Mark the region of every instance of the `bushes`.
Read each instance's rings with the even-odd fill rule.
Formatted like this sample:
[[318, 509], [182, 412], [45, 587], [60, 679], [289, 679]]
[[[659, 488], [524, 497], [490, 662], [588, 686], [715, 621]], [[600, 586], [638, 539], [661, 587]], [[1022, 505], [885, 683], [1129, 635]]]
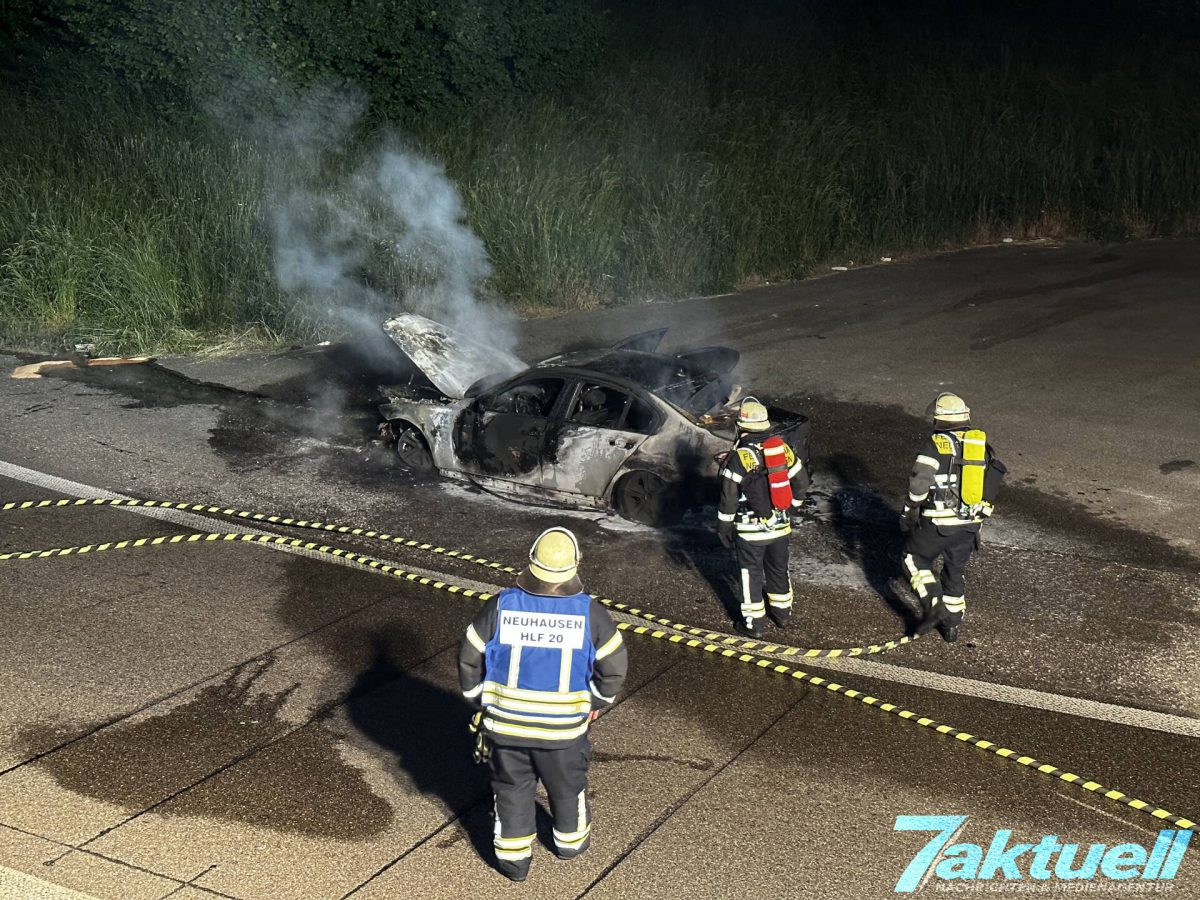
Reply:
[[[635, 4], [606, 71], [569, 99], [551, 90], [506, 105], [454, 104], [407, 118], [405, 139], [445, 165], [493, 262], [492, 291], [518, 307], [564, 309], [725, 290], [740, 284], [799, 277], [818, 265], [987, 240], [1008, 234], [1101, 237], [1188, 235], [1200, 230], [1200, 62], [1188, 27], [1149, 39], [1134, 23], [1103, 17], [1048, 19], [1044, 3], [971, 4], [969, 15], [953, 14], [959, 3], [919, 0], [884, 5], [851, 1], [770, 4], [765, 0], [750, 13], [705, 17], [703, 4]], [[195, 344], [198, 332], [255, 324], [306, 338], [323, 329], [273, 285], [262, 173], [279, 169], [278, 147], [239, 140], [194, 120], [164, 118], [141, 100], [106, 99], [78, 92], [56, 104], [0, 96], [0, 195], [0, 336], [97, 334], [118, 349]], [[408, 276], [392, 262], [371, 257], [361, 273], [394, 297]]]
[[62, 40], [90, 50], [111, 70], [130, 83], [206, 104], [262, 105], [288, 97], [282, 83], [301, 88], [316, 83], [350, 84], [369, 95], [378, 115], [395, 118], [408, 112], [495, 104], [522, 93], [551, 93], [574, 83], [592, 67], [599, 51], [604, 19], [587, 0], [303, 0], [214, 0], [200, 4], [191, 0], [52, 0], [50, 7], [63, 23]]

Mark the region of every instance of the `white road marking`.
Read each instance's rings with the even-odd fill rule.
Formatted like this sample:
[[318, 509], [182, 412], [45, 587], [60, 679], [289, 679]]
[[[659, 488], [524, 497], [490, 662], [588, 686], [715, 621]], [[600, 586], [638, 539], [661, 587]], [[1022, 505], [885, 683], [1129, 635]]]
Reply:
[[831, 659], [795, 660], [796, 665], [805, 664], [908, 685], [1010, 704], [1190, 737], [1200, 737], [1200, 719], [1030, 689], [931, 672], [919, 669], [855, 658], [835, 658]]
[[1125, 819], [1107, 810], [1088, 803], [1078, 798], [1062, 792], [1056, 792], [1056, 795], [1062, 798], [1103, 816], [1109, 818], [1123, 826], [1134, 828], [1149, 835], [1157, 836], [1159, 832]]
[[52, 882], [0, 865], [0, 900], [99, 900], [95, 896], [60, 886]]
[[[958, 695], [1189, 737], [1200, 737], [1200, 719], [1090, 700], [1014, 686], [931, 672], [919, 669], [856, 658], [801, 659], [796, 657], [781, 657], [775, 653], [758, 655], [796, 665], [833, 670]], [[40, 472], [0, 460], [0, 475], [72, 496], [128, 499], [125, 495]], [[262, 534], [275, 533], [236, 526], [226, 521], [174, 510], [139, 507], [113, 507], [132, 513], [204, 530], [234, 530]], [[384, 559], [389, 564], [438, 580], [464, 585], [482, 591], [497, 592], [501, 586]], [[381, 575], [386, 574], [346, 559], [288, 546], [262, 544], [257, 546], [351, 567]], [[614, 619], [643, 624], [647, 621], [613, 612]]]

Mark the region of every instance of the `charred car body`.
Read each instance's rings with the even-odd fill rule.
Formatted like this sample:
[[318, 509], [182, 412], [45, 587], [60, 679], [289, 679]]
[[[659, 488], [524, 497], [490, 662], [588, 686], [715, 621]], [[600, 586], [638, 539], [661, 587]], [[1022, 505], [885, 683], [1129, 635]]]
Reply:
[[[415, 366], [410, 384], [383, 387], [385, 430], [404, 466], [470, 480], [488, 490], [520, 499], [561, 506], [610, 509], [629, 519], [649, 524], [668, 523], [690, 504], [714, 501], [720, 460], [732, 445], [734, 416], [729, 406], [738, 393], [731, 376], [740, 354], [727, 347], [708, 347], [672, 355], [657, 352], [666, 329], [638, 334], [610, 348], [566, 353], [529, 366], [512, 356], [466, 338], [418, 315], [401, 315], [384, 323], [384, 331]], [[809, 428], [806, 416], [775, 410], [780, 431], [799, 452], [807, 451]]]

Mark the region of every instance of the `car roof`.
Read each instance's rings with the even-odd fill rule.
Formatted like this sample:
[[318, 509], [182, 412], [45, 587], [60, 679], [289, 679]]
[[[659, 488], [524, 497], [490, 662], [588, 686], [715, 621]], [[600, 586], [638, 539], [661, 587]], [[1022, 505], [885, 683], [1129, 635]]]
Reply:
[[537, 365], [535, 369], [573, 369], [580, 373], [590, 372], [599, 375], [623, 380], [653, 393], [680, 381], [714, 374], [708, 369], [685, 359], [665, 354], [628, 350], [607, 350], [576, 351], [553, 357]]

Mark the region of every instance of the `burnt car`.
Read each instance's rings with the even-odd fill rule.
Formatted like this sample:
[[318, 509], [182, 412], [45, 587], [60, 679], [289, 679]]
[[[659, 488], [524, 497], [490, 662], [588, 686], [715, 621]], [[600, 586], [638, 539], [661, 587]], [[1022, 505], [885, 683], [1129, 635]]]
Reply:
[[[735, 412], [730, 406], [739, 393], [731, 378], [740, 354], [728, 347], [708, 347], [672, 354], [657, 352], [667, 329], [638, 334], [612, 347], [564, 353], [531, 365], [417, 315], [402, 315], [384, 322], [384, 331], [414, 365], [410, 384], [382, 387], [384, 431], [405, 468], [467, 479], [490, 491], [524, 500], [565, 507], [611, 509], [625, 518], [647, 524], [668, 524], [690, 505], [714, 500], [720, 461], [733, 443]], [[800, 452], [807, 452], [808, 422], [805, 416], [774, 410], [785, 435]]]

